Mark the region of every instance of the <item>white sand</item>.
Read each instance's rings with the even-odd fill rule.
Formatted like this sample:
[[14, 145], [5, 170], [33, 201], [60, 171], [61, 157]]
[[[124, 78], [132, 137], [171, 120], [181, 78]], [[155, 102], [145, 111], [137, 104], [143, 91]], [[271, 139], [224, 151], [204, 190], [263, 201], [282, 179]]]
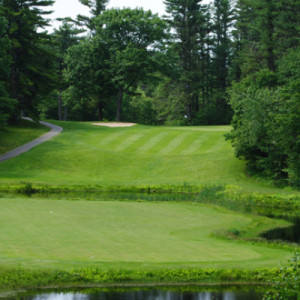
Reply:
[[116, 122], [101, 122], [97, 123], [93, 123], [91, 124], [99, 126], [114, 127], [130, 127], [136, 125], [136, 123], [132, 123]]

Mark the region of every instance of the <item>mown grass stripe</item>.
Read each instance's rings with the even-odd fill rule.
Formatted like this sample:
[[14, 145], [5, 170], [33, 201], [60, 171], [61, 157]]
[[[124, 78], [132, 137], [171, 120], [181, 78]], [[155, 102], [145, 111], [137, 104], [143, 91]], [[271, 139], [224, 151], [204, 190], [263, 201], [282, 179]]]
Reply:
[[128, 148], [133, 144], [137, 142], [143, 135], [144, 134], [132, 134], [128, 136], [127, 136], [125, 140], [121, 142], [116, 146], [114, 150], [117, 151], [124, 151]]
[[169, 130], [166, 130], [167, 134], [155, 145], [154, 144], [152, 148], [151, 146], [151, 150], [148, 152], [146, 153], [150, 153], [154, 155], [160, 155], [159, 152], [160, 151], [167, 146], [170, 142], [172, 140], [177, 136], [177, 133]]
[[105, 131], [99, 136], [98, 145], [101, 146], [107, 147], [116, 142], [116, 140], [119, 140], [121, 136], [122, 136], [127, 133], [124, 131], [118, 131], [114, 132], [112, 131], [107, 134], [109, 132]]
[[159, 153], [159, 154], [164, 155], [174, 153], [176, 153], [176, 149], [184, 142], [187, 137], [191, 135], [191, 133], [190, 132], [186, 132], [184, 133], [179, 133], [174, 139], [170, 141], [168, 145], [160, 150]]
[[168, 133], [165, 131], [161, 131], [159, 132], [155, 132], [155, 135], [152, 137], [145, 143], [140, 147], [139, 146], [138, 151], [142, 152], [146, 152], [150, 150], [152, 148], [156, 146], [160, 141], [164, 139], [164, 138]]
[[183, 151], [196, 139], [197, 139], [197, 134], [190, 132], [190, 134], [185, 137], [180, 144], [176, 147], [174, 151], [169, 154], [173, 155], [176, 155], [181, 156]]
[[181, 154], [186, 155], [193, 154], [197, 152], [202, 146], [202, 145], [209, 137], [208, 135], [204, 134], [199, 134], [194, 140], [191, 144], [189, 144], [187, 148], [184, 150], [183, 150]]
[[214, 153], [218, 152], [222, 147], [223, 149], [225, 142], [224, 144], [225, 138], [224, 136], [222, 140], [222, 137], [218, 139], [215, 138], [210, 140], [209, 147], [203, 152], [206, 153]]

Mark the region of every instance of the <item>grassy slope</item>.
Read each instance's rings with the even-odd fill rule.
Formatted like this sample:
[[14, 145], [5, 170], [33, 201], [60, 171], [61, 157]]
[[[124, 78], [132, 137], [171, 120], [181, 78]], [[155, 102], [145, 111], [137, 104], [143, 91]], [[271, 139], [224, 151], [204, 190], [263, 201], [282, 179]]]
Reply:
[[0, 155], [20, 146], [36, 138], [45, 133], [50, 129], [42, 125], [33, 122], [22, 120], [15, 125], [4, 128], [0, 128]]
[[248, 229], [253, 236], [256, 230], [286, 224], [284, 221], [269, 220], [265, 218], [252, 217], [229, 212], [222, 209], [196, 204], [168, 203], [124, 202], [98, 201], [94, 202], [78, 201], [27, 199], [5, 199], [0, 199], [0, 239], [1, 243], [0, 252], [0, 263], [2, 267], [20, 266], [28, 268], [56, 268], [68, 270], [73, 267], [94, 266], [110, 269], [144, 269], [195, 267], [253, 268], [258, 267], [277, 266], [280, 260], [284, 261], [291, 254], [286, 250], [280, 249], [260, 244], [238, 241], [233, 241], [216, 237], [215, 232], [222, 231], [232, 228], [243, 230]]
[[262, 180], [246, 176], [244, 172], [245, 167], [243, 162], [235, 158], [230, 143], [224, 140], [224, 134], [231, 129], [227, 126], [205, 127], [161, 127], [139, 126], [128, 128], [110, 128], [94, 126], [87, 123], [62, 123], [56, 122], [65, 128], [63, 133], [58, 137], [35, 148], [21, 156], [0, 164], [0, 177], [2, 183], [18, 183], [22, 181], [49, 184], [131, 185], [172, 184], [234, 184], [250, 190], [273, 190], [272, 186]]
[[[210, 267], [223, 268], [278, 266], [278, 262], [289, 255], [288, 251], [261, 244], [217, 238], [213, 233], [231, 229], [247, 230], [247, 237], [253, 236], [256, 230], [274, 226], [277, 221], [265, 221], [258, 228], [258, 218], [240, 215], [199, 205], [172, 203], [107, 202], [53, 200], [15, 199], [0, 199], [0, 268], [20, 266], [27, 268], [59, 268], [68, 269], [74, 267], [99, 266], [105, 269], [117, 268], [142, 270], [149, 269], [196, 267]], [[108, 128], [73, 122], [64, 123], [56, 122], [64, 127], [63, 133], [51, 140], [18, 157], [0, 164], [0, 175], [1, 183], [31, 182], [58, 185], [90, 184], [117, 185], [202, 184], [237, 184], [250, 191], [279, 191], [263, 181], [244, 175], [244, 163], [235, 158], [230, 143], [224, 140], [224, 135], [230, 128], [225, 126], [213, 127], [162, 127], [140, 126], [129, 128]]]

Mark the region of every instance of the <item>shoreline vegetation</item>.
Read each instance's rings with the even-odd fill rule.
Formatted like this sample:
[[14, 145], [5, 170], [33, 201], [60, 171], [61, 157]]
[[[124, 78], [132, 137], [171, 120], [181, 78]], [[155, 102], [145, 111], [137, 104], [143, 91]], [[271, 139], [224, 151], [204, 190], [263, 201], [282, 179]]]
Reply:
[[236, 286], [241, 285], [270, 285], [270, 281], [274, 276], [278, 276], [280, 272], [279, 268], [267, 268], [251, 270], [235, 269], [215, 269], [211, 268], [195, 269], [174, 269], [172, 270], [164, 269], [157, 271], [135, 271], [131, 270], [107, 271], [102, 271], [97, 268], [92, 268], [76, 269], [69, 271], [36, 271], [15, 268], [17, 269], [0, 270], [0, 292], [15, 290], [55, 289], [64, 288], [78, 288], [101, 287], [126, 287], [169, 286], [207, 286], [212, 285], [221, 286], [232, 285]]
[[0, 192], [12, 196], [16, 195], [35, 196], [45, 197], [59, 195], [73, 198], [84, 199], [88, 200], [107, 199], [130, 199], [144, 201], [183, 201], [181, 200], [192, 202], [216, 204], [234, 210], [244, 212], [254, 210], [259, 214], [271, 217], [287, 218], [300, 216], [300, 193], [297, 191], [292, 192], [282, 190], [281, 193], [269, 192], [250, 192], [244, 191], [241, 187], [234, 185], [190, 185], [186, 184], [180, 185], [157, 185], [123, 186], [87, 185], [46, 185], [22, 182], [18, 184], [0, 184]]

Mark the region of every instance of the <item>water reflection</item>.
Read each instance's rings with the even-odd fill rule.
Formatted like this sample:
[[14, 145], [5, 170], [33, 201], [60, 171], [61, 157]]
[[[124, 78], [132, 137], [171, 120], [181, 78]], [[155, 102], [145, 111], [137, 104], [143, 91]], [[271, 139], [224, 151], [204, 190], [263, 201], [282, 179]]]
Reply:
[[20, 299], [27, 300], [97, 300], [166, 300], [259, 300], [263, 297], [253, 289], [250, 289], [245, 291], [216, 291], [182, 292], [162, 290], [148, 290], [132, 291], [122, 292], [106, 291], [90, 292], [87, 294], [83, 292], [79, 292], [73, 293], [71, 292], [59, 293], [37, 294], [37, 295], [21, 297]]
[[300, 244], [300, 218], [295, 218], [291, 220], [290, 221], [294, 223], [294, 225], [289, 227], [283, 228], [277, 228], [266, 232], [261, 235], [263, 237], [270, 240], [281, 240]]

